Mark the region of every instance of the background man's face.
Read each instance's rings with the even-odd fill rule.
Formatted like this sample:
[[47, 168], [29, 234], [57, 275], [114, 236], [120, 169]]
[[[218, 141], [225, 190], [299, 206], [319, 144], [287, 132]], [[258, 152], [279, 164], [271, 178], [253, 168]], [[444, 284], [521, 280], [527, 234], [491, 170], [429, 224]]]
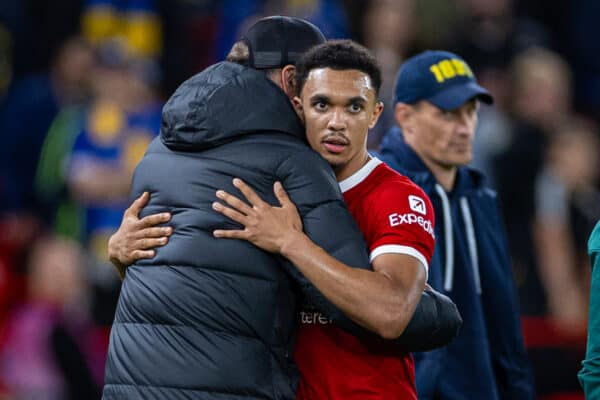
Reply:
[[382, 104], [376, 101], [374, 88], [368, 75], [358, 70], [335, 70], [327, 68], [311, 70], [302, 90], [300, 99], [295, 98], [295, 104], [303, 113], [306, 126], [306, 135], [310, 146], [329, 162], [335, 170], [338, 180], [344, 179], [351, 175], [363, 166], [367, 156], [366, 142], [368, 129], [374, 126], [383, 108]]
[[465, 165], [472, 160], [472, 145], [477, 119], [478, 102], [474, 98], [457, 109], [450, 111], [445, 111], [424, 100], [415, 106], [411, 122], [412, 128], [411, 143], [419, 155], [427, 161], [447, 168]]

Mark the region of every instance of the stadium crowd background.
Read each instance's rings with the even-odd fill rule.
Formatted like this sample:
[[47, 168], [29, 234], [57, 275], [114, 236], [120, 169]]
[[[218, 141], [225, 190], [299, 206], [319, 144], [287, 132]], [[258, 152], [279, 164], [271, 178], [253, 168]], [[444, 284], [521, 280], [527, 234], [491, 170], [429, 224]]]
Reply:
[[484, 171], [499, 194], [503, 207], [520, 298], [524, 336], [534, 370], [538, 399], [584, 399], [575, 376], [584, 355], [590, 270], [585, 241], [600, 216], [600, 40], [600, 3], [596, 0], [563, 1], [557, 0], [159, 0], [1, 0], [0, 5], [0, 305], [0, 399], [25, 398], [61, 399], [68, 390], [78, 399], [99, 399], [109, 332], [120, 285], [118, 275], [106, 261], [107, 236], [117, 228], [128, 202], [129, 179], [150, 140], [159, 132], [161, 105], [181, 82], [212, 63], [222, 60], [243, 29], [262, 16], [276, 14], [299, 16], [314, 22], [330, 38], [352, 38], [370, 48], [381, 62], [384, 73], [382, 99], [389, 108], [369, 137], [369, 148], [376, 150], [383, 134], [393, 124], [390, 108], [395, 73], [404, 59], [424, 49], [446, 49], [462, 55], [472, 67], [481, 84], [494, 93], [496, 105], [481, 108], [473, 165]]

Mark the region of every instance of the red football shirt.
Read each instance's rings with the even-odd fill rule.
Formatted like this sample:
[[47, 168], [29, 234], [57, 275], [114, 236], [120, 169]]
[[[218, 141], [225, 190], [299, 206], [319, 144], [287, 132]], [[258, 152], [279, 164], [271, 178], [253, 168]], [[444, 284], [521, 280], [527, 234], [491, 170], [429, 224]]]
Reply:
[[[350, 399], [364, 400], [417, 399], [414, 374], [414, 362], [410, 353], [401, 352], [386, 345], [384, 340], [368, 342], [361, 340], [330, 323], [327, 318], [314, 310], [304, 309], [301, 314], [295, 357], [301, 376], [297, 399], [307, 400]], [[371, 261], [381, 254], [396, 253], [410, 255], [418, 259], [426, 270], [434, 249], [434, 213], [429, 199], [425, 193], [409, 179], [399, 174], [374, 157], [362, 168], [352, 176], [339, 183], [349, 209], [365, 238], [369, 248]]]

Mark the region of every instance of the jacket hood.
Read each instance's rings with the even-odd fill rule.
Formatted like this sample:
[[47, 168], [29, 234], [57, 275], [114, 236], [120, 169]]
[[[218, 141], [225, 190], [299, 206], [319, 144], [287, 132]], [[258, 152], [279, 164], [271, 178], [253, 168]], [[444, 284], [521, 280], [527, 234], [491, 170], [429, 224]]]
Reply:
[[[416, 153], [404, 140], [402, 132], [398, 126], [393, 126], [386, 134], [383, 139], [380, 152], [383, 159], [393, 167], [397, 167], [426, 190], [433, 188], [437, 182], [429, 169], [426, 165]], [[452, 192], [458, 195], [465, 194], [471, 191], [485, 188], [485, 178], [482, 173], [469, 167], [458, 167], [456, 186]]]
[[229, 62], [222, 62], [209, 67], [186, 81], [179, 87], [163, 107], [160, 139], [165, 145], [173, 150], [189, 151], [215, 147], [232, 140], [239, 136], [258, 132], [275, 131], [292, 135], [304, 139], [304, 128], [285, 93], [271, 81], [262, 72]]

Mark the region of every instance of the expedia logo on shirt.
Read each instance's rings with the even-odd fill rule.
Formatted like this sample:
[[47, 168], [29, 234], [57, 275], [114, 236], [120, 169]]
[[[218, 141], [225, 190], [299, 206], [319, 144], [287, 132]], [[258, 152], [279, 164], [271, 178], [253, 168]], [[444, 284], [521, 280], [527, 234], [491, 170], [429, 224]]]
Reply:
[[414, 213], [407, 213], [403, 214], [393, 213], [388, 216], [389, 221], [391, 228], [399, 225], [406, 224], [410, 225], [415, 223], [417, 224], [433, 237], [435, 237], [434, 234], [432, 223], [430, 220], [423, 217]]

